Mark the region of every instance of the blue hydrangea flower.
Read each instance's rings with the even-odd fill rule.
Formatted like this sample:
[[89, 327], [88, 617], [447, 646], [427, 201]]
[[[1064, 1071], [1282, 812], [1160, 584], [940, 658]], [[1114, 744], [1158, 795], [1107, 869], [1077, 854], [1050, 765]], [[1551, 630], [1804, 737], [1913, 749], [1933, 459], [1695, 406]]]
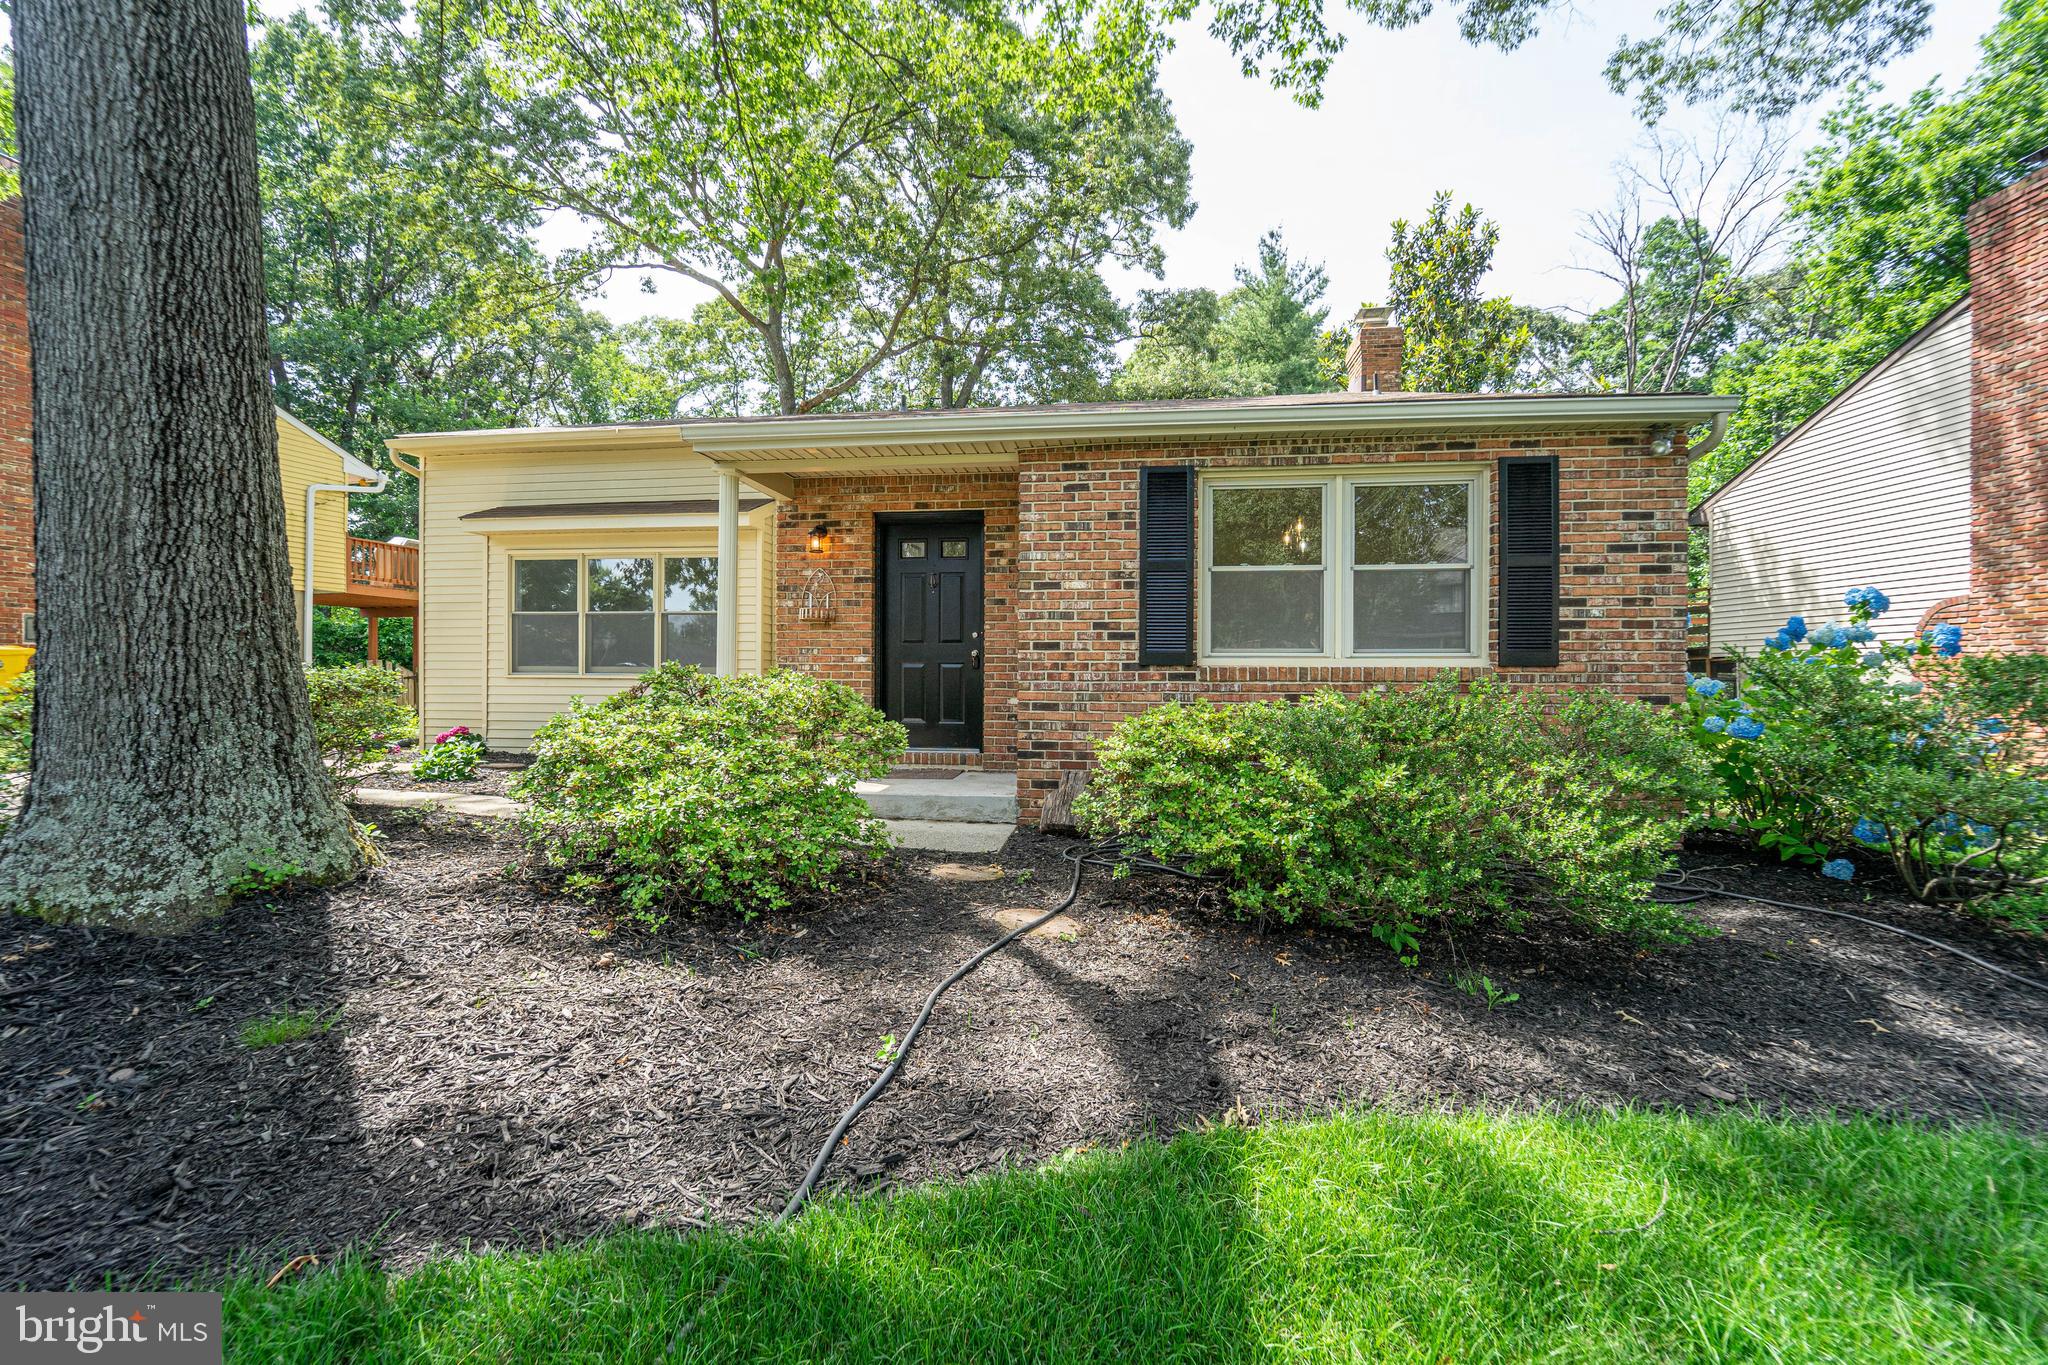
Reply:
[[1874, 629], [1865, 623], [1853, 623], [1843, 630], [1842, 634], [1844, 639], [1850, 642], [1859, 644], [1868, 643], [1875, 640], [1876, 636]]
[[1896, 684], [1894, 690], [1901, 695], [1916, 695], [1924, 690], [1924, 684], [1915, 679], [1907, 679]]
[[1879, 651], [1868, 651], [1861, 655], [1860, 661], [1863, 666], [1873, 668], [1881, 666], [1884, 662], [1884, 655]]
[[1702, 722], [1702, 728], [1711, 733], [1720, 733], [1728, 728], [1728, 723], [1725, 718], [1717, 715], [1709, 715]]
[[1788, 618], [1782, 632], [1792, 641], [1796, 642], [1805, 639], [1808, 632], [1804, 616], [1796, 614]]
[[1831, 622], [1813, 629], [1808, 636], [1808, 643], [1819, 648], [1830, 649], [1838, 647], [1845, 643], [1844, 633], [1841, 627]]
[[2007, 728], [2005, 722], [1997, 718], [1987, 718], [1979, 722], [1977, 727], [1980, 733], [1991, 735], [2003, 733]]
[[1854, 865], [1846, 858], [1836, 858], [1824, 862], [1820, 870], [1824, 876], [1843, 882], [1851, 881], [1855, 873]]
[[1945, 623], [1932, 628], [1924, 637], [1936, 654], [1942, 657], [1954, 657], [1961, 652], [1963, 632], [1961, 626], [1951, 623]]
[[1852, 829], [1852, 837], [1866, 843], [1879, 844], [1888, 842], [1888, 832], [1884, 825], [1867, 817], [1861, 817]]
[[1697, 695], [1703, 698], [1712, 698], [1717, 696], [1725, 690], [1725, 683], [1719, 680], [1708, 677], [1700, 677], [1692, 683], [1691, 690]]
[[1968, 826], [1971, 837], [1971, 841], [1974, 845], [1983, 846], [1990, 844], [1995, 840], [1996, 830], [1989, 825], [1975, 822], [1971, 822]]
[[1958, 816], [1951, 812], [1930, 823], [1930, 828], [1939, 834], [1952, 835], [1959, 833], [1961, 829], [1961, 822]]
[[1792, 639], [1781, 629], [1777, 634], [1767, 637], [1764, 643], [1764, 649], [1781, 651], [1791, 648]]
[[1875, 617], [1883, 614], [1889, 609], [1890, 603], [1888, 597], [1880, 590], [1874, 587], [1864, 587], [1849, 590], [1844, 597], [1844, 604], [1853, 611], [1860, 606], [1868, 608], [1870, 616]]
[[1732, 739], [1747, 740], [1759, 738], [1765, 731], [1764, 725], [1750, 716], [1741, 716], [1727, 726], [1727, 733]]

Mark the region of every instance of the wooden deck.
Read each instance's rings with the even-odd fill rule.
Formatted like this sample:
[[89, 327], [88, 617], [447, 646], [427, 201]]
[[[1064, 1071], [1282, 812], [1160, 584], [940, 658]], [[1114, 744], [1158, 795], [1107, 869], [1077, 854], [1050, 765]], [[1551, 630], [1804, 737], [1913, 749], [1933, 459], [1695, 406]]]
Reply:
[[315, 593], [315, 603], [321, 605], [354, 607], [374, 616], [413, 616], [417, 614], [419, 594], [419, 546], [352, 537], [346, 542], [348, 585], [344, 592]]

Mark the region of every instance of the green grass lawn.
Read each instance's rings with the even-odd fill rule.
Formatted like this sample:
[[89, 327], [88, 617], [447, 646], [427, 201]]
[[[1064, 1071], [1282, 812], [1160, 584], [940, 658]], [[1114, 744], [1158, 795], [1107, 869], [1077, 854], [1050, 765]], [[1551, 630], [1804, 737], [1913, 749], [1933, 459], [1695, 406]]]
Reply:
[[823, 1201], [782, 1231], [691, 1236], [630, 1234], [544, 1255], [457, 1257], [399, 1279], [356, 1262], [266, 1291], [255, 1278], [228, 1285], [226, 1343], [230, 1360], [616, 1361], [658, 1358], [676, 1324], [701, 1312], [681, 1358], [911, 1362], [1321, 1360], [1353, 1361], [1698, 1360], [2048, 1360], [2048, 1145], [1993, 1126], [1945, 1129], [1862, 1120], [1833, 1123], [1635, 1113], [1606, 1117], [1406, 1116], [1376, 1112], [1318, 1122], [1216, 1130], [889, 1199]]

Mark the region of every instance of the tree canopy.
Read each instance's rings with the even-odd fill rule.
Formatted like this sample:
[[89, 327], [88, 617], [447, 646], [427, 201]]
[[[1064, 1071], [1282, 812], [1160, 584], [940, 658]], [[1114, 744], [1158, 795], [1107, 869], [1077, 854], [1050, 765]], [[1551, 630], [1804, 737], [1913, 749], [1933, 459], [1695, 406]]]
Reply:
[[1387, 256], [1390, 268], [1390, 300], [1404, 330], [1404, 383], [1417, 392], [1476, 392], [1510, 386], [1530, 336], [1516, 308], [1506, 298], [1484, 298], [1480, 287], [1498, 245], [1499, 229], [1469, 203], [1454, 213], [1450, 191], [1436, 194], [1428, 214], [1418, 223], [1395, 220]]
[[1223, 296], [1204, 288], [1146, 291], [1135, 311], [1140, 339], [1110, 385], [1117, 398], [1136, 399], [1244, 396], [1316, 392], [1342, 387], [1341, 365], [1332, 372], [1325, 337], [1327, 274], [1321, 265], [1292, 259], [1277, 229], [1261, 237], [1255, 263], [1236, 268], [1236, 286]]

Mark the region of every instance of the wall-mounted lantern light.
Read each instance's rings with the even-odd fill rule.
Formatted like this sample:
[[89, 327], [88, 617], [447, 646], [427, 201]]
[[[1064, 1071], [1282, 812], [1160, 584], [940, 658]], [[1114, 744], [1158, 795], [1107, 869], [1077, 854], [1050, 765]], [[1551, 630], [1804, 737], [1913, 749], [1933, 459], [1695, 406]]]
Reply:
[[808, 551], [814, 555], [826, 553], [830, 547], [830, 536], [825, 522], [821, 521], [811, 531], [808, 538]]

